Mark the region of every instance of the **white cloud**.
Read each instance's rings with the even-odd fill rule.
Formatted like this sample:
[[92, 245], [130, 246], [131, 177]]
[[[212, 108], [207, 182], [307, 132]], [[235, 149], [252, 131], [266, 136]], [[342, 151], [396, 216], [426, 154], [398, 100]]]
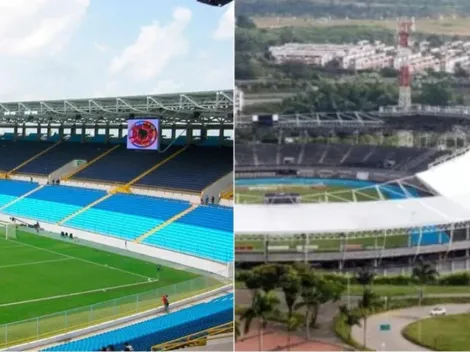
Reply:
[[155, 87], [151, 93], [152, 94], [167, 94], [180, 92], [183, 86], [182, 84], [170, 79], [166, 79], [162, 80], [159, 80]]
[[158, 23], [141, 27], [139, 35], [135, 42], [126, 48], [117, 56], [113, 58], [109, 67], [109, 71], [111, 75], [124, 75], [133, 80], [138, 81], [146, 81], [154, 78], [163, 71], [168, 64], [175, 58], [188, 53], [189, 45], [184, 36], [184, 32], [190, 22], [192, 15], [190, 9], [179, 7], [174, 10], [172, 21], [168, 24], [163, 26]]
[[228, 7], [224, 14], [223, 14], [219, 20], [218, 28], [216, 30], [213, 35], [213, 39], [220, 40], [230, 39], [234, 37], [235, 25], [235, 21], [234, 2], [231, 2]]
[[109, 51], [109, 47], [103, 44], [101, 44], [95, 41], [94, 43], [93, 41], [93, 46], [101, 53], [105, 53]]
[[62, 50], [76, 30], [86, 13], [90, 0], [0, 0], [0, 55], [11, 56], [28, 56], [53, 55]]

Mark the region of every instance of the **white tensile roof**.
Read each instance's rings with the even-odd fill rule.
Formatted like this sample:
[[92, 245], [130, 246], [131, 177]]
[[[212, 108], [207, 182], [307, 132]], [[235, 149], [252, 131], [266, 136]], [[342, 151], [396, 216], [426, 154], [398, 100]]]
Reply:
[[399, 200], [371, 201], [348, 203], [286, 204], [257, 205], [247, 204], [235, 204], [234, 230], [236, 234], [301, 234], [355, 232], [430, 226], [468, 221], [470, 220], [470, 193], [465, 195], [428, 197], [424, 198], [411, 198]]

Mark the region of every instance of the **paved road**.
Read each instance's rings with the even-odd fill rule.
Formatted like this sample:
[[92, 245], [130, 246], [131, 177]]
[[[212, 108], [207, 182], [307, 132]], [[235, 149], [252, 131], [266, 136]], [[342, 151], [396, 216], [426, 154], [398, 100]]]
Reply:
[[[414, 344], [405, 339], [401, 334], [402, 329], [409, 324], [421, 319], [429, 317], [429, 312], [432, 306], [425, 306], [421, 307], [415, 307], [387, 312], [369, 317], [367, 323], [367, 341], [366, 346], [370, 349], [381, 351], [430, 351], [430, 350]], [[460, 314], [470, 312], [470, 304], [442, 304], [441, 306], [447, 310], [447, 314]], [[352, 330], [352, 338], [358, 342], [363, 342], [363, 327], [354, 327]], [[380, 332], [380, 324], [390, 324], [392, 330]], [[422, 334], [426, 333], [424, 330]]]

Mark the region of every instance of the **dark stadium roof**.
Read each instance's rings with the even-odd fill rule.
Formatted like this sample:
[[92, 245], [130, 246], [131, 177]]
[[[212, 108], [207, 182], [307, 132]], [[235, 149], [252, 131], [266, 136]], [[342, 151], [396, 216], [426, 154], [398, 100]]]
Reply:
[[61, 123], [68, 122], [91, 123], [102, 123], [106, 122], [113, 123], [125, 122], [131, 117], [160, 117], [167, 123], [185, 124], [190, 123], [213, 124], [233, 124], [233, 90], [220, 91], [196, 92], [190, 93], [113, 97], [40, 101], [5, 102], [0, 103], [0, 123], [6, 124], [17, 123]]
[[[387, 107], [375, 112], [315, 112], [307, 114], [295, 114], [285, 115], [279, 114], [278, 122], [274, 123], [272, 128], [276, 129], [293, 130], [319, 129], [356, 130], [371, 130], [375, 129], [402, 130], [413, 130], [443, 132], [452, 131], [453, 126], [470, 127], [470, 107], [437, 107], [416, 105], [407, 110], [402, 110], [396, 107]], [[237, 129], [251, 130], [253, 128], [252, 115], [243, 115], [237, 117], [236, 122]]]

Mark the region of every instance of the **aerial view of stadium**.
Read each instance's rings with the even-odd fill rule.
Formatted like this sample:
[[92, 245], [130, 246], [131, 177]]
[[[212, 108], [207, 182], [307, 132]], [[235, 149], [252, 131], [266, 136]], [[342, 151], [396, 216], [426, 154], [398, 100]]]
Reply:
[[[85, 351], [114, 350], [137, 351], [195, 349], [233, 351], [233, 93], [230, 83], [225, 90], [215, 83], [213, 89], [194, 89], [190, 80], [175, 88], [164, 81], [147, 61], [143, 68], [138, 62], [131, 63], [148, 76], [127, 83], [113, 88], [116, 94], [96, 98], [96, 93], [77, 99], [59, 99], [78, 91], [91, 89], [99, 73], [108, 54], [115, 55], [122, 42], [113, 41], [114, 48], [105, 50], [103, 42], [109, 33], [105, 30], [93, 37], [101, 43], [94, 53], [89, 50], [89, 60], [104, 55], [91, 66], [74, 55], [77, 62], [87, 67], [89, 75], [84, 79], [70, 70], [69, 83], [58, 80], [49, 85], [57, 77], [46, 66], [69, 55], [80, 43], [53, 49], [54, 55], [42, 59], [39, 47], [44, 44], [36, 37], [35, 55], [49, 75], [40, 94], [48, 98], [26, 99], [29, 94], [36, 96], [29, 87], [16, 85], [23, 77], [14, 68], [15, 60], [5, 59], [0, 70], [0, 77], [7, 71], [16, 76], [9, 92], [0, 90], [0, 261], [2, 290], [0, 296], [0, 350]], [[222, 43], [212, 45], [215, 51], [230, 45], [230, 39], [211, 37], [233, 8], [231, 1], [193, 1], [155, 3], [153, 10], [163, 16], [160, 23], [148, 27], [139, 21], [128, 27], [146, 34], [178, 29], [181, 39], [186, 44], [186, 26], [214, 25], [198, 32], [204, 39]], [[106, 4], [93, 1], [69, 1], [71, 8], [57, 7], [50, 16], [59, 15], [72, 21], [65, 12], [82, 13], [87, 20], [79, 26], [74, 22], [75, 38], [86, 38], [96, 16], [106, 22]], [[51, 18], [45, 16], [54, 1], [38, 1], [24, 16], [14, 11], [20, 9], [1, 5], [2, 16], [12, 16], [25, 26], [46, 25]], [[25, 52], [12, 50], [10, 55], [17, 55], [23, 68], [41, 76], [23, 56]], [[1, 28], [0, 41], [15, 43], [26, 51], [26, 43], [19, 38], [17, 43]], [[157, 42], [144, 35], [145, 42], [160, 52], [163, 37], [157, 34]], [[163, 82], [153, 93], [125, 95], [124, 91], [147, 90]], [[134, 4], [128, 3], [113, 15], [127, 17]], [[176, 72], [180, 69], [186, 50], [175, 54]], [[166, 73], [175, 71], [171, 61], [162, 63]], [[30, 14], [44, 15], [42, 23], [33, 16], [26, 21]], [[203, 14], [203, 18], [191, 21], [191, 14]], [[126, 29], [114, 34], [127, 40], [122, 35]], [[231, 64], [224, 68], [230, 77]], [[152, 56], [154, 49], [141, 54]], [[155, 21], [155, 14], [145, 19]], [[224, 83], [224, 75], [217, 78]]]
[[[468, 350], [470, 341], [464, 327], [469, 325], [470, 291], [470, 212], [468, 174], [470, 163], [470, 112], [467, 88], [470, 66], [458, 64], [460, 43], [446, 33], [425, 26], [427, 17], [448, 20], [444, 2], [437, 1], [433, 14], [421, 12], [418, 4], [408, 5], [395, 13], [395, 1], [377, 0], [377, 7], [343, 2], [277, 2], [277, 7], [264, 0], [238, 0], [236, 10], [236, 59], [235, 172], [235, 253], [237, 350], [374, 350], [429, 351]], [[463, 2], [452, 3], [467, 15], [469, 9]], [[429, 33], [440, 37], [441, 43], [430, 43]], [[458, 38], [467, 44], [470, 37], [464, 36]], [[363, 24], [369, 18], [373, 24]]]

